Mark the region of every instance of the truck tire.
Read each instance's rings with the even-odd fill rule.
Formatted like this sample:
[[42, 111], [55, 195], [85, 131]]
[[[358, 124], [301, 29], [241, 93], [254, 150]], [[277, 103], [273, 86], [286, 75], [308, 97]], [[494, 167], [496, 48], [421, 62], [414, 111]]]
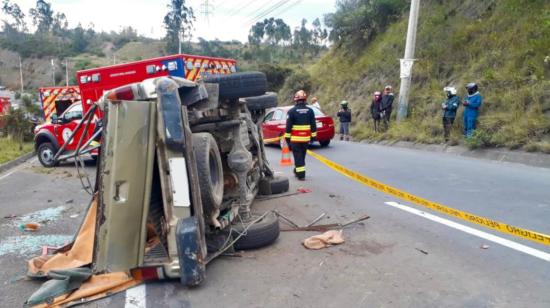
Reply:
[[225, 75], [208, 76], [203, 79], [205, 83], [215, 83], [219, 85], [219, 97], [223, 99], [234, 99], [250, 97], [262, 95], [267, 91], [267, 83], [266, 74], [259, 72], [243, 72], [241, 73], [237, 73]]
[[[258, 222], [249, 227], [246, 232], [234, 245], [234, 249], [241, 250], [254, 249], [264, 247], [271, 244], [276, 241], [280, 233], [278, 217], [273, 213], [269, 213], [268, 215]], [[239, 223], [232, 225], [232, 235], [234, 239], [242, 233], [247, 225], [246, 223], [239, 222]], [[260, 216], [258, 215], [252, 214], [250, 222]]]
[[259, 96], [245, 98], [244, 101], [246, 102], [247, 106], [250, 111], [254, 111], [263, 110], [275, 107], [278, 105], [277, 93], [273, 92], [267, 92], [266, 94]]
[[289, 190], [289, 179], [286, 177], [281, 177], [267, 178], [268, 177], [261, 179], [259, 186], [259, 191], [260, 195], [268, 195], [279, 194], [285, 192]]
[[51, 168], [55, 166], [58, 162], [54, 161], [54, 157], [57, 152], [57, 151], [53, 145], [49, 142], [45, 142], [41, 144], [40, 144], [37, 151], [37, 155], [40, 162], [43, 166], [47, 168]]
[[193, 149], [196, 161], [203, 208], [206, 214], [211, 214], [214, 210], [219, 209], [223, 198], [223, 188], [224, 184], [223, 177], [223, 168], [219, 149], [213, 136], [209, 133], [194, 133], [192, 136]]

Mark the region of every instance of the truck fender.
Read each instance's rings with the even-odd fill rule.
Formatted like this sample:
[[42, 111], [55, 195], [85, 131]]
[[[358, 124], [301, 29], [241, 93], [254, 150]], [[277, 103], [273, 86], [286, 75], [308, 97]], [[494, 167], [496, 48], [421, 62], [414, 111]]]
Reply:
[[47, 131], [42, 131], [35, 135], [34, 140], [35, 150], [37, 150], [40, 145], [41, 144], [45, 142], [50, 142], [57, 149], [61, 148], [57, 140], [53, 134], [51, 132]]

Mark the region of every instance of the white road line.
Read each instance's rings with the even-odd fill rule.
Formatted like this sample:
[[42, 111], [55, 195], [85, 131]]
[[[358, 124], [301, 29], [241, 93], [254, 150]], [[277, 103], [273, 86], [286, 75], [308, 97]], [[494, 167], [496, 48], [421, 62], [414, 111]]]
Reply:
[[484, 239], [518, 251], [538, 258], [548, 262], [550, 262], [550, 254], [512, 241], [504, 238], [463, 225], [440, 217], [429, 213], [394, 202], [385, 202], [386, 204], [391, 206], [428, 219], [448, 226], [450, 227], [464, 232]]
[[18, 171], [19, 168], [17, 168], [9, 172], [2, 176], [0, 176], [0, 180], [2, 180], [8, 177], [17, 171]]
[[142, 284], [140, 285], [135, 287], [127, 290], [126, 293], [125, 308], [145, 308], [146, 306], [146, 284]]
[[0, 180], [2, 180], [8, 177], [18, 171], [22, 169], [28, 164], [32, 163], [38, 159], [35, 157], [33, 158], [32, 158], [26, 162], [16, 167], [15, 167], [5, 174], [1, 176], [0, 175]]

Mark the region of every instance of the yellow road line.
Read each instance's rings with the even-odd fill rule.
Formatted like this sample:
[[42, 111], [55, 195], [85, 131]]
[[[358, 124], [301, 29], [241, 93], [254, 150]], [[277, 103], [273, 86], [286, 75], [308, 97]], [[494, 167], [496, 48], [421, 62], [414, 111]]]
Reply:
[[382, 192], [413, 203], [435, 211], [441, 213], [469, 222], [474, 223], [499, 232], [512, 235], [516, 237], [526, 239], [544, 245], [550, 246], [550, 235], [518, 227], [466, 212], [455, 209], [423, 198], [398, 189], [373, 179], [351, 170], [328, 159], [308, 149], [308, 154], [327, 166], [341, 174], [362, 184]]

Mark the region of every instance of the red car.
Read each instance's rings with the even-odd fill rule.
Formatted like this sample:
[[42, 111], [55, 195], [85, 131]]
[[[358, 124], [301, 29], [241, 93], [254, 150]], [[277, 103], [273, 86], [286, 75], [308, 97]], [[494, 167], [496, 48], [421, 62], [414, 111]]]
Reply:
[[[277, 107], [269, 110], [263, 120], [262, 128], [263, 134], [263, 139], [268, 140], [267, 144], [283, 143], [281, 137], [285, 134], [287, 113], [293, 106], [284, 106], [282, 107]], [[334, 120], [329, 116], [325, 115], [322, 111], [317, 108], [312, 106], [307, 106], [314, 111], [317, 123], [317, 135], [316, 140], [324, 147], [329, 145], [335, 134]], [[271, 139], [274, 141], [269, 141]]]

